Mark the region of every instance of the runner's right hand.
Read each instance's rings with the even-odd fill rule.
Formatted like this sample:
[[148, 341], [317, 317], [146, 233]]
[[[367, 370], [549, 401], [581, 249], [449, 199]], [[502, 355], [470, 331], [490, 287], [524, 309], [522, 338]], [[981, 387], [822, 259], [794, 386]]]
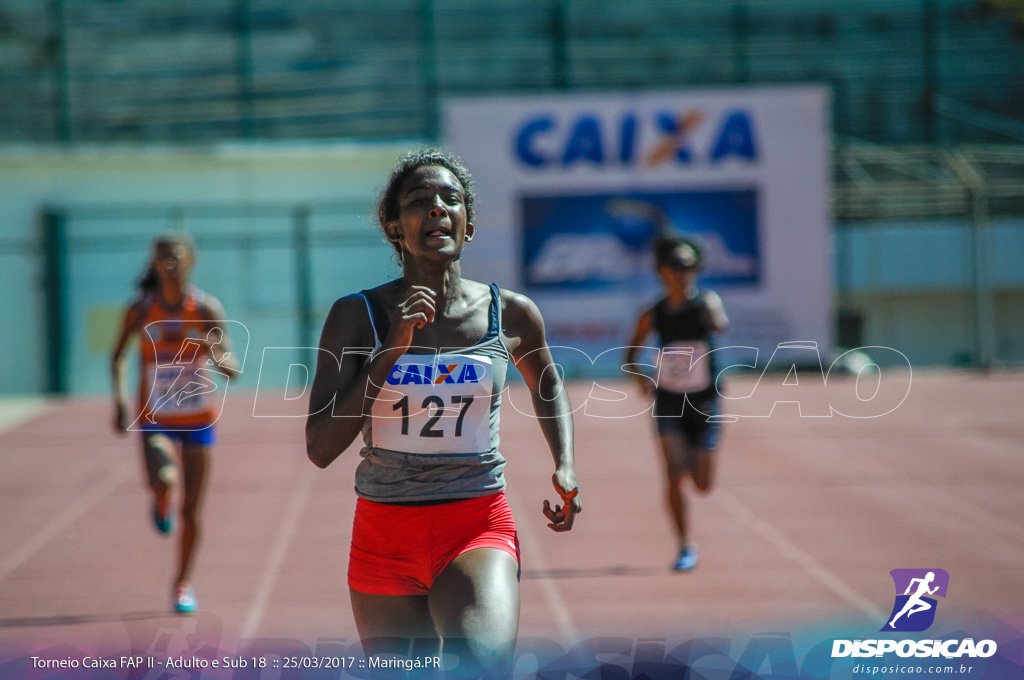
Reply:
[[542, 506], [543, 514], [551, 521], [548, 525], [553, 531], [560, 532], [570, 531], [573, 526], [576, 514], [582, 511], [582, 507], [579, 497], [579, 487], [576, 481], [574, 468], [570, 466], [568, 470], [558, 469], [552, 476], [553, 485], [563, 504], [552, 507], [551, 503], [545, 499]]
[[423, 327], [434, 320], [436, 310], [435, 303], [436, 293], [428, 287], [422, 286], [410, 286], [407, 292], [407, 297], [397, 304], [391, 315], [391, 324], [385, 346], [391, 349], [407, 350], [411, 346], [414, 331]]

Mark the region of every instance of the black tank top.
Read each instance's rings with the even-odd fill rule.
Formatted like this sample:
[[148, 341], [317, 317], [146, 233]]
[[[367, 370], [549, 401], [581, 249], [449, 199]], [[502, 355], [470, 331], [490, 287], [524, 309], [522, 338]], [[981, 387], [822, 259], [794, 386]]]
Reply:
[[664, 388], [659, 380], [659, 391], [670, 392], [702, 393], [715, 391], [714, 378], [717, 374], [710, 316], [710, 311], [705, 300], [705, 292], [699, 289], [696, 295], [690, 298], [678, 309], [671, 309], [668, 298], [663, 298], [651, 310], [653, 327], [658, 337], [659, 345], [663, 348], [683, 346], [692, 346], [695, 354], [692, 360], [696, 361], [705, 351], [710, 353], [702, 362], [701, 370], [712, 380], [710, 385], [692, 390]]
[[654, 329], [658, 335], [659, 343], [662, 347], [677, 342], [695, 341], [710, 342], [711, 338], [711, 331], [708, 307], [704, 298], [704, 290], [699, 290], [697, 295], [687, 300], [680, 309], [674, 310], [670, 309], [668, 298], [662, 299], [652, 308]]

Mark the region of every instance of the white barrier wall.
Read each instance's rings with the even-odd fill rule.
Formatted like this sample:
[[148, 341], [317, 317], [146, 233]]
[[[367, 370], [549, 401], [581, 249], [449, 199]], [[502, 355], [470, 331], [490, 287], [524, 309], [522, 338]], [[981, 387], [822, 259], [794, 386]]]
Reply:
[[[545, 313], [550, 344], [583, 349], [590, 357], [627, 343], [635, 317], [661, 294], [649, 256], [651, 239], [663, 227], [679, 231], [701, 242], [706, 253], [702, 284], [720, 292], [733, 324], [719, 344], [757, 346], [764, 362], [780, 342], [812, 341], [825, 351], [832, 346], [828, 102], [824, 88], [807, 86], [682, 91], [451, 99], [445, 103], [443, 125], [446, 142], [463, 157], [476, 178], [481, 199], [477, 220], [478, 233], [463, 264], [466, 275], [517, 288], [531, 296]], [[582, 363], [574, 368], [585, 374], [590, 368]]]

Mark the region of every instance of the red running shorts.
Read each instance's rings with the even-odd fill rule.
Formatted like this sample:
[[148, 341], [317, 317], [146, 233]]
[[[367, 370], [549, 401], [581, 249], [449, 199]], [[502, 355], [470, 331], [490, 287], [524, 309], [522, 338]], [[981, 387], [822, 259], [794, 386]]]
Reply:
[[478, 548], [495, 548], [510, 554], [519, 562], [519, 546], [515, 524], [504, 491], [490, 496], [434, 505], [414, 506], [378, 503], [361, 498], [357, 500], [351, 545], [348, 578], [349, 587], [365, 594], [398, 595], [424, 595], [428, 593], [435, 579], [459, 555]]

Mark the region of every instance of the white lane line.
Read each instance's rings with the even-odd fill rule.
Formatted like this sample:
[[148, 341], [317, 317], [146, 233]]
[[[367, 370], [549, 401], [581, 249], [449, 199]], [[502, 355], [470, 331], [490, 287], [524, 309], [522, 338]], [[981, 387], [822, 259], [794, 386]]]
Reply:
[[[572, 616], [568, 605], [552, 578], [546, 576], [537, 579], [553, 618], [566, 641], [573, 643], [581, 639], [580, 632]], [[550, 569], [541, 549], [541, 543], [532, 526], [531, 519], [516, 523], [518, 534], [524, 547], [528, 546], [528, 550], [523, 550], [524, 555], [528, 554], [528, 558], [524, 558], [531, 564], [531, 569], [550, 574]], [[511, 488], [506, 486], [506, 494], [517, 507], [522, 507]]]
[[719, 488], [709, 497], [717, 502], [742, 524], [767, 540], [788, 558], [806, 570], [813, 579], [852, 606], [874, 619], [884, 619], [887, 615], [843, 580], [795, 544], [773, 525], [758, 516], [727, 490]]
[[287, 556], [302, 514], [309, 499], [315, 480], [315, 470], [310, 466], [303, 466], [292, 492], [280, 523], [254, 595], [239, 633], [239, 639], [252, 638], [260, 626], [282, 565]]
[[0, 582], [30, 559], [51, 541], [59, 536], [101, 501], [107, 498], [110, 493], [134, 473], [134, 466], [116, 465], [106, 477], [94, 485], [66, 507], [64, 511], [52, 519], [31, 537], [28, 541], [12, 552], [0, 563]]

